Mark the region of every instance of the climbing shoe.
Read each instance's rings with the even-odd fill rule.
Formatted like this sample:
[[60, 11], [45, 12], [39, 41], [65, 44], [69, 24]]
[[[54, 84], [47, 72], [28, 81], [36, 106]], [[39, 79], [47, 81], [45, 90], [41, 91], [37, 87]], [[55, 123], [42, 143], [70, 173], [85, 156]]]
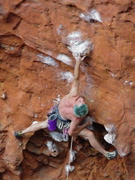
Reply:
[[18, 138], [22, 137], [22, 132], [20, 131], [15, 131], [14, 134], [15, 137]]
[[108, 161], [109, 160], [116, 158], [118, 153], [116, 149], [115, 151], [111, 152], [108, 152], [107, 157]]

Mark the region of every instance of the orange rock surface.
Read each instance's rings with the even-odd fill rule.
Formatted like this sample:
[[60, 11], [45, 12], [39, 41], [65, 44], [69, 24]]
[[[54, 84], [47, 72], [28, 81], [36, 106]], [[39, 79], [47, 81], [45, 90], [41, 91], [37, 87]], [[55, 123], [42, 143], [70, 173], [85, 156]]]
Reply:
[[[72, 82], [75, 60], [68, 48], [70, 37], [75, 39], [88, 40], [94, 45], [90, 57], [87, 57], [81, 66], [80, 85], [81, 94], [83, 94], [89, 107], [90, 114], [96, 122], [104, 126], [106, 130], [106, 134], [96, 134], [107, 150], [117, 149], [119, 154], [117, 159], [109, 161], [90, 146], [89, 143], [79, 138], [75, 140], [73, 147], [77, 152], [77, 159], [72, 163], [75, 168], [73, 172], [69, 174], [69, 180], [126, 180], [134, 180], [135, 152], [135, 69], [135, 0], [87, 0], [83, 1], [79, 0], [56, 0], [16, 0], [12, 1], [8, 0], [1, 0], [0, 3], [0, 180], [62, 180], [66, 179], [65, 166], [68, 162], [69, 152], [69, 147], [67, 143], [63, 142], [56, 142], [49, 136], [48, 131], [41, 131], [28, 135], [21, 140], [14, 139], [14, 131], [23, 129], [29, 126], [35, 121], [44, 121], [49, 110], [54, 105], [54, 101], [58, 96], [62, 97], [68, 93]], [[51, 152], [48, 143], [52, 144], [55, 150]]]

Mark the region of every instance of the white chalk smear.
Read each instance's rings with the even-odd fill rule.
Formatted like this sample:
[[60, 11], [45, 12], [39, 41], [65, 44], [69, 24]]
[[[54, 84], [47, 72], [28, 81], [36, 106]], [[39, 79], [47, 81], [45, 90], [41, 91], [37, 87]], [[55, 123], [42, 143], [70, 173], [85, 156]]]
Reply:
[[65, 166], [66, 174], [70, 174], [68, 173], [71, 172], [76, 168], [73, 166], [67, 165]]
[[111, 73], [111, 76], [115, 78], [116, 76], [117, 78], [117, 74], [113, 73]]
[[79, 15], [80, 17], [81, 18], [88, 22], [90, 22], [94, 20], [95, 21], [102, 23], [101, 17], [98, 11], [94, 9], [93, 9], [87, 13], [82, 13]]
[[40, 55], [37, 55], [39, 61], [41, 61], [41, 62], [50, 66], [57, 66], [57, 64], [54, 59], [49, 56], [43, 56], [42, 54], [38, 54]]
[[133, 82], [129, 82], [129, 85], [132, 86], [133, 84]]
[[124, 82], [124, 85], [127, 85], [128, 81], [126, 79]]
[[120, 157], [124, 157], [128, 154], [122, 151], [120, 152], [119, 153]]
[[49, 132], [49, 133], [53, 140], [54, 138], [54, 140], [59, 142], [66, 141], [67, 142], [64, 138], [62, 133], [53, 131], [54, 132]]
[[104, 137], [105, 141], [109, 143], [110, 144], [114, 145], [116, 140], [116, 129], [114, 125], [112, 124], [108, 124], [104, 126], [107, 132], [108, 132]]
[[64, 63], [68, 65], [70, 65], [72, 61], [67, 55], [63, 54], [59, 54], [57, 57], [57, 59]]
[[130, 81], [125, 80], [124, 83], [125, 86], [128, 85], [132, 86], [134, 84], [132, 83], [134, 82]]
[[115, 126], [112, 124], [108, 124], [104, 126], [107, 132], [110, 133], [114, 132], [115, 130]]
[[6, 93], [4, 92], [1, 97], [1, 99], [5, 100], [7, 97]]
[[53, 99], [53, 101], [54, 105], [60, 104], [59, 103], [61, 99], [59, 93], [57, 97], [58, 98]]
[[34, 114], [34, 118], [37, 118], [39, 116], [36, 114]]
[[60, 35], [62, 34], [62, 30], [63, 26], [62, 24], [58, 26], [60, 27], [57, 28], [57, 32], [59, 36]]
[[79, 60], [77, 59], [81, 56], [85, 56], [90, 53], [90, 52], [93, 48], [92, 42], [88, 40], [82, 40], [82, 34], [80, 32], [76, 31], [71, 33], [67, 36], [67, 40], [68, 48], [72, 53], [76, 60]]
[[116, 135], [113, 133], [109, 133], [104, 136], [105, 141], [109, 143], [110, 144], [114, 145], [114, 143], [116, 139]]
[[70, 158], [69, 156], [70, 160], [70, 164], [71, 163], [76, 159], [76, 154], [78, 153], [74, 150], [73, 150], [71, 151], [70, 152]]
[[70, 72], [61, 72], [61, 75], [63, 80], [67, 80], [68, 83], [71, 83], [73, 80], [73, 74]]
[[53, 142], [51, 141], [47, 141], [46, 146], [47, 144], [48, 150], [52, 150]]
[[49, 151], [53, 153], [56, 152], [58, 152], [58, 148], [54, 142], [53, 144], [53, 142], [48, 140], [46, 145], [47, 145]]
[[[125, 157], [129, 152], [129, 150], [127, 148], [128, 146], [121, 144], [124, 142], [119, 142], [119, 144], [117, 144], [117, 149], [120, 156], [121, 157]], [[127, 145], [128, 145], [128, 144], [127, 143]]]
[[82, 36], [81, 32], [77, 31], [71, 33], [67, 36], [69, 45], [75, 44], [74, 43], [79, 41], [80, 42], [82, 38]]

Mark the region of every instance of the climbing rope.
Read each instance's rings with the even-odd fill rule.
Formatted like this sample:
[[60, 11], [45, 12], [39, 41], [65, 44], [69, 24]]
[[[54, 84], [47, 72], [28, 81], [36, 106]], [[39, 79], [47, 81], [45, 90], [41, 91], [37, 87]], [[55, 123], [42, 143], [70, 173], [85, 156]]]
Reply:
[[70, 159], [72, 151], [73, 141], [73, 137], [72, 135], [70, 147], [69, 156], [68, 168], [66, 169], [68, 169], [67, 172], [67, 180], [68, 180], [70, 167]]

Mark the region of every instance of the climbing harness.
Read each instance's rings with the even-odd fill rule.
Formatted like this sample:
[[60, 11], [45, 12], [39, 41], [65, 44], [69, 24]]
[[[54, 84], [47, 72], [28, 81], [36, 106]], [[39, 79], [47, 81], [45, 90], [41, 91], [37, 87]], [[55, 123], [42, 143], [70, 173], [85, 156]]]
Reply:
[[69, 175], [70, 163], [71, 163], [70, 159], [72, 152], [73, 140], [73, 135], [71, 138], [70, 150], [69, 153], [69, 158], [67, 172], [67, 180], [68, 180]]
[[63, 132], [63, 137], [64, 141], [68, 141], [68, 130], [70, 127], [70, 122], [71, 124], [70, 120], [66, 120], [62, 119], [60, 115], [59, 114], [58, 105], [55, 106], [54, 105], [48, 114], [47, 113], [48, 119], [48, 127], [49, 131], [55, 131], [56, 129], [60, 131], [62, 134]]

